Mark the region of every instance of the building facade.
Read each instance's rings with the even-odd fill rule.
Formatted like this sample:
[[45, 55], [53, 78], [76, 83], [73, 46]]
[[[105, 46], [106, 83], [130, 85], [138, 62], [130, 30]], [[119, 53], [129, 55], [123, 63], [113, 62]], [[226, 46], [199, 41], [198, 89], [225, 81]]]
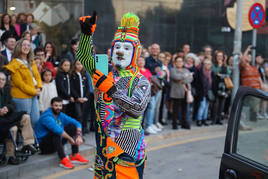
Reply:
[[[42, 29], [47, 35], [47, 40], [55, 43], [59, 49], [59, 53], [67, 48], [70, 39], [79, 35], [79, 28], [78, 17], [84, 15], [92, 14], [95, 9], [98, 14], [97, 28], [95, 33], [94, 44], [96, 44], [96, 49], [98, 53], [106, 53], [106, 50], [110, 47], [116, 27], [119, 25], [121, 16], [127, 12], [134, 12], [141, 18], [140, 33], [140, 39], [142, 44], [146, 47], [153, 43], [159, 43], [161, 46], [161, 50], [169, 51], [173, 53], [179, 50], [183, 44], [187, 43], [191, 45], [191, 51], [196, 53], [201, 51], [204, 45], [211, 45], [215, 49], [225, 50], [229, 55], [232, 54], [233, 44], [234, 30], [230, 28], [226, 18], [226, 8], [233, 7], [235, 0], [134, 0], [63, 0], [32, 0], [28, 1], [20, 0], [8, 0], [7, 7], [9, 13], [18, 13], [23, 11], [27, 11], [35, 14], [39, 14], [36, 20], [39, 22]], [[261, 53], [268, 58], [268, 46], [265, 45], [268, 41], [266, 29], [264, 27], [259, 33], [257, 39], [257, 53]], [[251, 43], [251, 31], [243, 32], [243, 49]], [[16, 10], [12, 11], [8, 9], [12, 6], [16, 6]]]

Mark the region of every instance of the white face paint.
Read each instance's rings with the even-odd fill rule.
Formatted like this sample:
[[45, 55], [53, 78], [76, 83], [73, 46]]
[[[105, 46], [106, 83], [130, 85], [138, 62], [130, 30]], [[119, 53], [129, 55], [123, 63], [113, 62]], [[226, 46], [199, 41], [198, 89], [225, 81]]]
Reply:
[[121, 68], [121, 69], [126, 67], [130, 65], [132, 59], [133, 51], [133, 45], [131, 43], [127, 42], [115, 42], [115, 43], [112, 56], [112, 61], [117, 68]]

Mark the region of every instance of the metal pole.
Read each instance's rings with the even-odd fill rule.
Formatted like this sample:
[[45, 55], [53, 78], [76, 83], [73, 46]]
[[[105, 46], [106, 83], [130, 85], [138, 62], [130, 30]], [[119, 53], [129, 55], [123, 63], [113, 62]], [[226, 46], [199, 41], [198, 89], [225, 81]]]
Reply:
[[257, 32], [256, 28], [254, 28], [252, 34], [252, 51], [251, 49], [252, 55], [251, 53], [252, 57], [252, 65], [255, 66], [256, 51], [256, 46], [257, 36]]
[[0, 13], [6, 13], [7, 12], [6, 3], [7, 5], [7, 0], [3, 0], [5, 1], [0, 1]]
[[239, 69], [239, 59], [241, 51], [242, 30], [242, 24], [243, 0], [237, 0], [237, 4], [236, 19], [236, 27], [234, 37], [234, 42], [233, 61], [233, 69], [232, 80], [234, 84], [234, 87], [232, 91], [232, 103], [239, 86], [239, 74], [240, 76]]
[[85, 16], [85, 11], [86, 5], [85, 4], [85, 0], [82, 0], [82, 16]]

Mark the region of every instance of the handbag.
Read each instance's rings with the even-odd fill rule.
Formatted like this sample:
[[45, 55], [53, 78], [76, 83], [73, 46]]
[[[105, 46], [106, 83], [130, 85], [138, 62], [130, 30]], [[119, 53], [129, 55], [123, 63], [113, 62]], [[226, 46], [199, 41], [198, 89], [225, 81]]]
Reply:
[[208, 90], [207, 96], [208, 94], [208, 100], [210, 101], [214, 101], [215, 99], [215, 95], [214, 95], [212, 90]]
[[186, 96], [187, 94], [186, 99], [187, 103], [193, 103], [194, 99], [193, 94], [192, 96], [191, 90], [187, 90]]
[[224, 80], [225, 85], [227, 89], [232, 89], [234, 86], [231, 79], [229, 78], [231, 77], [225, 77]]
[[151, 96], [154, 96], [158, 91], [162, 89], [162, 87], [160, 83], [159, 79], [158, 79], [154, 76], [152, 76], [150, 77], [151, 81]]

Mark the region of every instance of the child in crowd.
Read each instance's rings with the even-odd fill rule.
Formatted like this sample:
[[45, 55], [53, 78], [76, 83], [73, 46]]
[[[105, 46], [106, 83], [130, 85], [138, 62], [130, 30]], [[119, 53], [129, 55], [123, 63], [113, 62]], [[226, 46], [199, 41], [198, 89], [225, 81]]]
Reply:
[[42, 81], [43, 83], [43, 87], [39, 97], [39, 103], [40, 113], [41, 113], [48, 109], [50, 106], [51, 99], [58, 96], [56, 86], [52, 76], [52, 71], [48, 69], [45, 69], [41, 74]]
[[42, 69], [41, 60], [41, 58], [39, 56], [35, 56], [34, 59], [35, 62], [38, 70], [41, 74]]
[[89, 84], [88, 80], [89, 81], [84, 68], [80, 62], [81, 61], [75, 60], [72, 67], [71, 82], [71, 96], [73, 96], [75, 101], [75, 118], [82, 123], [82, 128], [83, 134], [87, 133], [89, 132], [88, 127], [88, 122], [87, 124], [89, 113], [88, 111], [89, 105], [88, 101], [90, 93]]
[[40, 73], [45, 69], [49, 69], [52, 71], [52, 75], [54, 79], [56, 76], [56, 72], [54, 67], [52, 63], [46, 60], [45, 56], [45, 52], [43, 48], [37, 47], [34, 51], [34, 55], [37, 57], [39, 57], [41, 61], [40, 62], [40, 70], [39, 68]]
[[71, 106], [70, 108], [71, 103], [74, 103], [74, 99], [71, 95], [71, 89], [70, 76], [69, 72], [70, 73], [71, 64], [69, 60], [67, 59], [62, 59], [59, 65], [59, 68], [55, 79], [56, 83], [57, 92], [59, 97], [63, 99], [63, 107], [62, 112], [66, 113], [67, 115], [71, 114], [71, 110], [70, 112]]

